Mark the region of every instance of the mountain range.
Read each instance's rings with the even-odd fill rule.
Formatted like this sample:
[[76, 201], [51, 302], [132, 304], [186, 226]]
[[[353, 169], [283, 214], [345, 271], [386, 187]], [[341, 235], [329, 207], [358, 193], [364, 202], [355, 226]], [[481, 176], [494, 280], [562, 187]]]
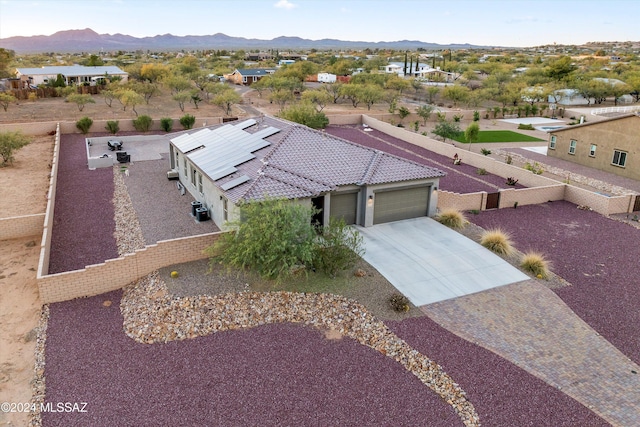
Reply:
[[234, 37], [219, 33], [211, 35], [193, 36], [178, 36], [167, 34], [139, 38], [122, 34], [99, 34], [88, 28], [83, 30], [74, 30], [60, 31], [48, 36], [43, 35], [26, 37], [20, 36], [0, 39], [0, 47], [13, 50], [19, 54], [51, 52], [65, 53], [84, 52], [149, 50], [151, 51], [196, 50], [276, 49], [280, 50], [303, 49], [335, 50], [350, 49], [414, 49], [422, 48], [427, 50], [489, 48], [489, 46], [480, 46], [468, 44], [450, 44], [446, 45], [410, 40], [383, 42], [346, 41], [334, 39], [310, 40], [297, 37], [279, 37], [269, 40]]

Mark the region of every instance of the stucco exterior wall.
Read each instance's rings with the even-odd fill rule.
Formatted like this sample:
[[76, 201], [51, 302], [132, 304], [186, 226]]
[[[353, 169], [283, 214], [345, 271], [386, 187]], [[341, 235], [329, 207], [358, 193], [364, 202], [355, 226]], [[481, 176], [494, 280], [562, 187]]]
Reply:
[[[547, 155], [583, 165], [596, 169], [633, 179], [640, 180], [640, 116], [633, 115], [622, 118], [581, 125], [550, 133], [549, 142], [555, 135], [555, 148], [549, 147]], [[614, 150], [620, 150], [627, 153], [625, 166], [621, 167], [612, 164]], [[572, 140], [576, 141], [575, 154], [570, 154], [570, 144]], [[592, 144], [596, 146], [595, 156], [590, 156], [590, 149]]]

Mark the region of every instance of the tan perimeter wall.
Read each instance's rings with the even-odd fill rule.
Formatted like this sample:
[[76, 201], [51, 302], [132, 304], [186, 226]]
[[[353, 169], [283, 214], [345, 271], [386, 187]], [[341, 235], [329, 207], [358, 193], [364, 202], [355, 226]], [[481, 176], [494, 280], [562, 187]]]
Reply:
[[53, 154], [51, 165], [51, 172], [49, 186], [47, 194], [47, 203], [44, 220], [41, 243], [40, 255], [38, 269], [38, 277], [42, 276], [47, 274], [49, 267], [49, 256], [51, 243], [56, 190], [59, 162], [60, 144], [61, 135], [59, 126], [57, 126], [56, 131]]
[[39, 214], [35, 214], [22, 216], [4, 218], [0, 218], [0, 241], [25, 237], [37, 236], [37, 237], [41, 236], [43, 229], [43, 224], [45, 217], [44, 212]]
[[170, 265], [203, 259], [207, 257], [203, 251], [207, 247], [213, 244], [222, 233], [218, 232], [163, 241], [154, 244], [120, 258], [108, 260], [104, 263], [88, 266], [83, 269], [55, 274], [42, 276], [38, 273], [38, 285], [40, 297], [43, 304], [64, 301], [76, 298], [93, 296], [119, 289], [160, 268]]
[[[457, 153], [464, 163], [487, 170], [488, 172], [505, 178], [512, 177], [527, 188], [523, 189], [507, 189], [501, 190], [500, 201], [500, 208], [512, 207], [517, 200], [519, 206], [528, 204], [543, 203], [548, 201], [565, 200], [578, 205], [588, 206], [595, 211], [604, 215], [631, 212], [633, 195], [629, 195], [610, 197], [559, 182], [543, 176], [534, 174], [529, 171], [480, 154], [462, 150], [454, 146], [390, 124], [368, 116], [362, 115], [362, 122], [375, 129], [433, 152], [452, 158]], [[438, 198], [438, 208], [456, 208], [460, 210], [485, 209], [486, 198], [481, 201], [478, 208], [478, 193], [472, 193], [476, 196], [450, 193], [439, 191]]]

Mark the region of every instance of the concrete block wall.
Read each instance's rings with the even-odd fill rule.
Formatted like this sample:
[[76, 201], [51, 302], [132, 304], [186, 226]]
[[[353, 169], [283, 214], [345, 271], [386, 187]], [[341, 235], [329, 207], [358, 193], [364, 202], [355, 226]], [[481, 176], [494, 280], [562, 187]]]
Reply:
[[[223, 121], [222, 117], [197, 117], [193, 127], [195, 129], [205, 126], [219, 124]], [[75, 121], [60, 122], [61, 132], [66, 134], [73, 133], [81, 133], [76, 127]], [[120, 131], [125, 132], [134, 132], [133, 119], [118, 119]], [[105, 127], [108, 120], [95, 120], [89, 131], [98, 133], [107, 132]], [[160, 122], [161, 117], [152, 117], [153, 121], [150, 131], [161, 131]], [[178, 118], [174, 118], [173, 121], [173, 131], [179, 131], [183, 130]]]
[[533, 204], [539, 204], [552, 201], [564, 200], [565, 184], [558, 184], [556, 185], [530, 188], [516, 189], [506, 189], [500, 190], [499, 208], [508, 208], [513, 207], [516, 202], [521, 206]]
[[481, 192], [462, 194], [447, 191], [439, 189], [437, 192], [437, 197], [438, 203], [437, 207], [439, 211], [450, 208], [462, 211], [473, 210], [483, 210], [486, 203], [486, 192]]
[[593, 210], [603, 215], [607, 215], [619, 213], [627, 213], [632, 211], [634, 195], [629, 195], [609, 197], [570, 185], [566, 186], [564, 201], [566, 200], [577, 205], [587, 206]]
[[119, 289], [136, 280], [158, 269], [170, 265], [207, 258], [204, 249], [214, 243], [222, 233], [218, 232], [163, 241], [119, 258], [105, 261], [104, 263], [88, 266], [80, 270], [49, 275], [38, 275], [38, 286], [42, 304], [63, 301], [77, 298], [93, 296]]
[[59, 163], [60, 143], [60, 128], [58, 124], [56, 131], [51, 167], [51, 172], [49, 186], [47, 194], [47, 204], [45, 212], [42, 234], [40, 255], [38, 269], [38, 277], [48, 274], [49, 264], [49, 256], [51, 243], [56, 190]]
[[42, 235], [45, 216], [44, 212], [39, 214], [36, 214], [4, 218], [0, 218], [0, 241], [5, 240], [34, 236], [39, 238]]
[[352, 114], [348, 115], [328, 115], [327, 117], [331, 125], [358, 125], [362, 123], [362, 114]]

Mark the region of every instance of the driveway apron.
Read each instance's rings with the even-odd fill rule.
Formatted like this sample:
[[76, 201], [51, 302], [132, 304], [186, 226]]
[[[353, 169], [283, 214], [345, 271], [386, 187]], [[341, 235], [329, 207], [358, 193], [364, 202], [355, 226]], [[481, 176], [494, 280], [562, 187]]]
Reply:
[[412, 219], [375, 225], [371, 227], [356, 227], [363, 237], [365, 252], [364, 259], [374, 267], [417, 307], [529, 279], [529, 277], [484, 247], [428, 217]]

